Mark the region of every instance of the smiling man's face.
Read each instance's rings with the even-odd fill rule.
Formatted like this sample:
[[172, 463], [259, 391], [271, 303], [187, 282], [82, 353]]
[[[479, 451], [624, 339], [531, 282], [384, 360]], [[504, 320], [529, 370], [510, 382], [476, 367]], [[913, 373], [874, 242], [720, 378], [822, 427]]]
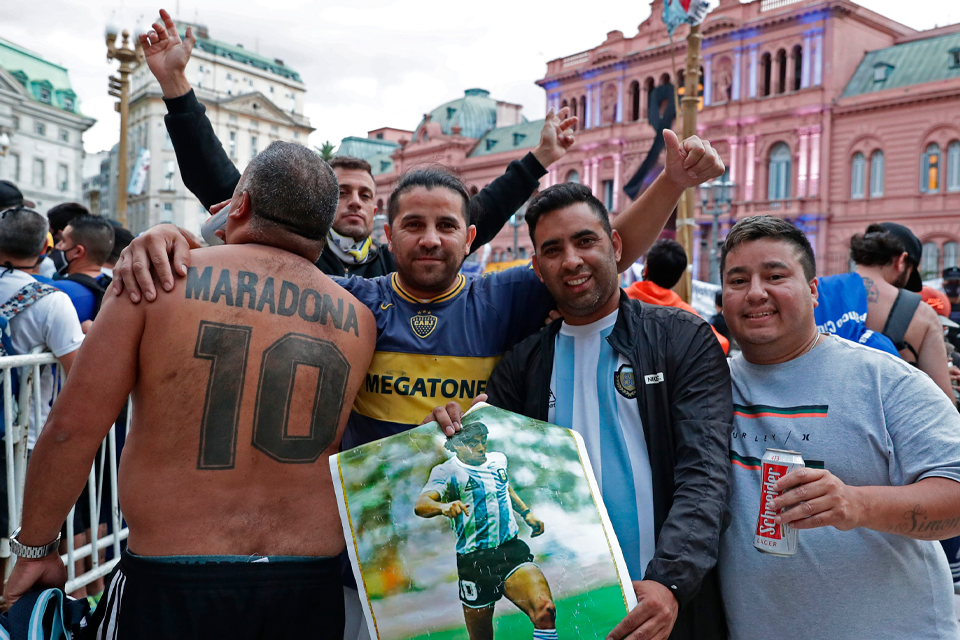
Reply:
[[777, 361], [781, 356], [791, 353], [809, 341], [815, 329], [814, 310], [817, 299], [817, 281], [806, 279], [797, 248], [789, 242], [767, 238], [744, 242], [728, 253], [725, 261], [723, 279], [723, 315], [731, 332], [750, 362]]
[[567, 207], [542, 215], [535, 225], [535, 248], [534, 267], [556, 301], [559, 309], [567, 321], [574, 319], [576, 323], [583, 324], [600, 319], [595, 317], [618, 291], [617, 263], [621, 252], [620, 238], [616, 231], [608, 235], [600, 220], [587, 203], [577, 203]]

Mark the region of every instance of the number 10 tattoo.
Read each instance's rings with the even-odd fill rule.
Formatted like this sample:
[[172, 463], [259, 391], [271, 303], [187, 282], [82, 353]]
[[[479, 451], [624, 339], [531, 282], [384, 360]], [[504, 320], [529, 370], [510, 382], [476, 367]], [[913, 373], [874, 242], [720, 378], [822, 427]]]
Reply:
[[[335, 343], [296, 333], [288, 333], [276, 341], [263, 352], [254, 413], [252, 446], [281, 463], [313, 463], [335, 440], [351, 365]], [[200, 442], [197, 468], [204, 470], [231, 469], [235, 466], [239, 419], [252, 327], [201, 321], [194, 356], [211, 362], [200, 433]], [[297, 367], [302, 365], [319, 369], [317, 385], [314, 391], [309, 434], [300, 437], [287, 433]]]

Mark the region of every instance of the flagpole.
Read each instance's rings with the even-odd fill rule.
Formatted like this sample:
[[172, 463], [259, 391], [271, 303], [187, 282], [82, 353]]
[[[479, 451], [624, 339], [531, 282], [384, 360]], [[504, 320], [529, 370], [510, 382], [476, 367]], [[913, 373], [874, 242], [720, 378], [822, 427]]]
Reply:
[[[687, 37], [686, 67], [683, 97], [681, 101], [682, 117], [682, 140], [697, 134], [697, 110], [699, 103], [698, 88], [700, 69], [700, 59], [702, 37], [699, 24], [690, 25], [690, 31]], [[693, 250], [694, 205], [695, 199], [694, 189], [690, 188], [684, 191], [679, 204], [676, 225], [678, 242], [682, 245], [687, 256], [688, 266], [675, 290], [685, 302], [690, 303], [692, 295]]]

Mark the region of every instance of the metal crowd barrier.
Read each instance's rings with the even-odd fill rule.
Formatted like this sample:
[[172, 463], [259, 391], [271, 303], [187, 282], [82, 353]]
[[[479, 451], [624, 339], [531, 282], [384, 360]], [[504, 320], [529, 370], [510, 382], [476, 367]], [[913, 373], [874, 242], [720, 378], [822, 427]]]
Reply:
[[[89, 499], [90, 542], [76, 549], [74, 542], [74, 507], [66, 519], [65, 553], [60, 556], [66, 566], [68, 577], [64, 590], [69, 593], [109, 574], [120, 560], [122, 542], [130, 532], [123, 526], [118, 503], [116, 425], [110, 430], [90, 471], [87, 487]], [[41, 403], [50, 400], [41, 398], [41, 367], [57, 364], [57, 359], [50, 352], [42, 353], [39, 347], [28, 355], [0, 357], [0, 369], [2, 376], [3, 410], [9, 528], [0, 542], [0, 557], [7, 560], [4, 582], [9, 575], [17, 558], [10, 553], [9, 537], [20, 525], [23, 503], [23, 492], [27, 463], [29, 425], [31, 415], [35, 424], [40, 424]], [[111, 533], [103, 537], [98, 536], [105, 477], [109, 483]], [[20, 384], [18, 402], [13, 404], [12, 369], [19, 369]], [[77, 575], [76, 562], [90, 557], [90, 569]], [[100, 564], [100, 550], [112, 548], [112, 559]], [[128, 399], [126, 428], [129, 428], [132, 408]], [[53, 393], [55, 399], [60, 386], [55, 381]]]

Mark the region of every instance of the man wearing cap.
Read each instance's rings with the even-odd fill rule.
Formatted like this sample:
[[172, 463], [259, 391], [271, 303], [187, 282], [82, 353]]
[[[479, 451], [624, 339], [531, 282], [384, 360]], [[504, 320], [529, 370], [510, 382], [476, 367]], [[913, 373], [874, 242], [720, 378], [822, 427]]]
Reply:
[[0, 180], [0, 210], [4, 210], [9, 208], [22, 206], [32, 210], [35, 205], [32, 201], [25, 200], [22, 193], [14, 183], [4, 180]]
[[889, 337], [903, 358], [929, 375], [953, 403], [953, 393], [948, 373], [946, 354], [943, 344], [943, 330], [936, 313], [930, 305], [921, 305], [922, 299], [919, 293], [922, 287], [919, 270], [922, 248], [921, 242], [907, 227], [892, 222], [869, 225], [864, 234], [856, 234], [851, 238], [850, 255], [863, 282], [867, 295], [868, 310], [865, 327]]

